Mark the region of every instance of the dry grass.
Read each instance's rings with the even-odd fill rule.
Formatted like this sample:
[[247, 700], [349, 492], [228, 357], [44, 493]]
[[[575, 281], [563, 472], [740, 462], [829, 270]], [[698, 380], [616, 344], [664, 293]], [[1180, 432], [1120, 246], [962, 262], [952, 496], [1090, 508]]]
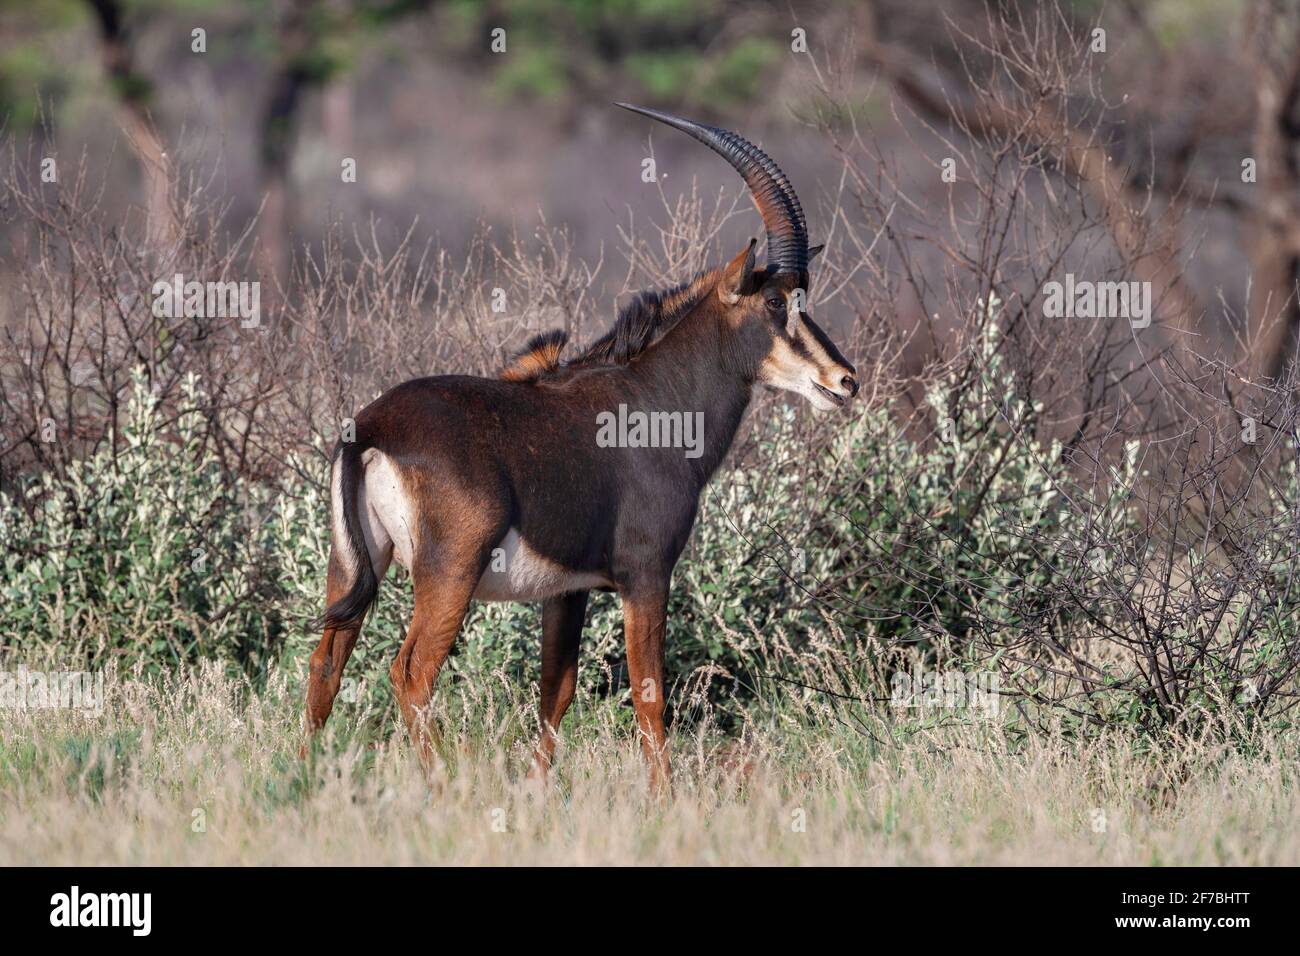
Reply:
[[656, 805], [645, 796], [642, 766], [617, 705], [588, 706], [571, 715], [560, 767], [545, 792], [524, 779], [529, 701], [499, 687], [469, 700], [463, 688], [444, 694], [441, 717], [448, 763], [427, 783], [387, 720], [344, 719], [313, 762], [297, 761], [299, 692], [283, 672], [259, 695], [209, 669], [182, 682], [111, 681], [106, 710], [95, 718], [63, 711], [5, 710], [0, 734], [0, 865], [24, 864], [1290, 864], [1300, 863], [1300, 810], [1295, 795], [1294, 738], [1271, 735], [1228, 750], [1185, 744], [1165, 754], [1123, 734], [1081, 745], [1050, 734], [1013, 747], [996, 724], [971, 723], [874, 742], [866, 734], [795, 711], [751, 721], [739, 743], [707, 728], [675, 733], [676, 784], [673, 799]]

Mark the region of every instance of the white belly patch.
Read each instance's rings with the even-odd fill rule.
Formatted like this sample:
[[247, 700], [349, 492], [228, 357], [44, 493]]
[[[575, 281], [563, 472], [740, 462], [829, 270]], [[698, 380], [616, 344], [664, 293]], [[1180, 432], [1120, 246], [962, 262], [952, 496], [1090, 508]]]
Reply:
[[570, 571], [542, 556], [528, 546], [513, 527], [493, 550], [491, 560], [473, 595], [474, 599], [486, 601], [535, 601], [575, 591], [609, 585], [601, 575]]

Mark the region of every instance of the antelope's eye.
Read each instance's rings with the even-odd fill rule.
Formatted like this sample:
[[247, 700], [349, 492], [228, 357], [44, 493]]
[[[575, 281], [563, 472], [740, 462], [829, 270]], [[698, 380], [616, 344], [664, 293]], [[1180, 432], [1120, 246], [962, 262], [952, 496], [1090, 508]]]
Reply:
[[782, 297], [773, 295], [766, 298], [766, 305], [768, 309], [774, 313], [785, 313], [785, 301]]

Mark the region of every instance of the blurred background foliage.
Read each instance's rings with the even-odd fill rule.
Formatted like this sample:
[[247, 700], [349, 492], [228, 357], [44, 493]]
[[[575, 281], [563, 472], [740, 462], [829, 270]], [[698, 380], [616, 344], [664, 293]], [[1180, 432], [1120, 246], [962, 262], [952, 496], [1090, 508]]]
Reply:
[[[950, 72], [964, 62], [957, 40], [976, 37], [988, 18], [984, 2], [817, 0], [152, 0], [0, 0], [0, 120], [7, 141], [76, 162], [83, 157], [108, 175], [110, 212], [125, 218], [127, 206], [162, 192], [151, 171], [160, 157], [203, 183], [228, 229], [236, 234], [255, 222], [261, 272], [285, 283], [296, 255], [324, 238], [333, 222], [377, 220], [390, 239], [418, 219], [416, 236], [461, 252], [481, 222], [509, 229], [535, 221], [538, 210], [573, 227], [577, 253], [596, 255], [625, 208], [641, 216], [656, 197], [638, 178], [648, 136], [668, 182], [735, 183], [726, 169], [703, 161], [693, 145], [610, 110], [613, 99], [644, 103], [736, 129], [768, 148], [805, 194], [805, 209], [832, 190], [839, 170], [832, 154], [803, 149], [810, 125], [860, 131], [864, 123], [905, 170], [923, 169], [927, 144], [872, 71], [872, 44], [879, 35]], [[1153, 0], [1107, 12], [1117, 64], [1151, 60], [1147, 40], [1195, 65], [1240, 13], [1242, 0]], [[1080, 30], [1106, 10], [1097, 0], [1062, 0], [1063, 23]], [[357, 160], [357, 182], [341, 190], [337, 171], [343, 156]], [[1033, 11], [1032, 0], [1000, 0], [988, 9]], [[206, 52], [191, 51], [191, 31], [206, 30]], [[505, 51], [494, 52], [493, 35], [504, 29]], [[1183, 116], [1165, 109], [1142, 121]], [[1151, 70], [1167, 78], [1178, 71], [1155, 64]], [[796, 29], [808, 52], [791, 47]]]
[[[774, 29], [782, 9], [770, 3], [745, 4], [724, 0], [331, 0], [302, 4], [301, 25], [305, 43], [285, 35], [284, 24], [296, 4], [262, 0], [45, 0], [0, 0], [0, 16], [6, 26], [0, 48], [0, 115], [8, 117], [11, 131], [29, 130], [39, 122], [41, 100], [58, 104], [103, 88], [97, 63], [60, 56], [70, 34], [94, 32], [100, 11], [110, 6], [130, 31], [154, 46], [156, 29], [169, 21], [178, 28], [189, 21], [210, 31], [209, 53], [219, 62], [236, 51], [267, 69], [288, 49], [296, 66], [311, 83], [322, 84], [361, 68], [368, 52], [396, 52], [389, 42], [394, 31], [418, 30], [423, 56], [450, 60], [482, 74], [496, 95], [550, 100], [597, 96], [617, 81], [626, 94], [653, 100], [688, 98], [724, 109], [752, 102], [762, 93], [762, 71], [776, 62], [787, 45]], [[489, 46], [492, 29], [507, 29], [507, 55], [498, 61]], [[161, 78], [130, 92], [147, 98]], [[173, 37], [182, 50], [188, 43], [187, 30]], [[851, 0], [829, 0], [826, 6], [848, 6]]]
[[[460, 250], [481, 222], [509, 228], [533, 218], [540, 207], [576, 228], [580, 253], [591, 254], [609, 233], [609, 217], [593, 214], [651, 197], [638, 178], [640, 157], [601, 151], [611, 132], [613, 99], [647, 103], [750, 129], [790, 124], [792, 100], [784, 80], [800, 63], [790, 47], [795, 26], [829, 39], [853, 16], [853, 3], [835, 0], [800, 11], [774, 2], [740, 3], [729, 0], [77, 0], [0, 0], [0, 120], [9, 143], [67, 157], [85, 157], [119, 187], [107, 192], [116, 214], [125, 216], [127, 203], [161, 193], [159, 158], [192, 173], [223, 200], [222, 220], [235, 233], [255, 221], [261, 272], [286, 282], [295, 255], [324, 236], [333, 221], [377, 218], [390, 237], [419, 217], [418, 235]], [[345, 155], [359, 162], [354, 188], [339, 190], [338, 164]], [[203, 53], [192, 50], [192, 30], [206, 30]], [[689, 155], [687, 143], [672, 143], [661, 156]], [[723, 182], [724, 169], [712, 169], [705, 181]], [[695, 170], [676, 173], [684, 184]]]

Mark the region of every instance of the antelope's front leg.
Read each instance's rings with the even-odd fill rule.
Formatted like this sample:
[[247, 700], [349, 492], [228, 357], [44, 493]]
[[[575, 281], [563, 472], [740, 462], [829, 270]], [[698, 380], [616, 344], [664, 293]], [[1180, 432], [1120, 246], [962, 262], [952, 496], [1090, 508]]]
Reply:
[[580, 643], [589, 591], [580, 591], [549, 599], [543, 604], [542, 619], [543, 635], [539, 717], [541, 732], [530, 773], [532, 777], [544, 780], [553, 760], [559, 726], [576, 693]]
[[670, 765], [663, 719], [665, 704], [664, 675], [664, 646], [668, 589], [666, 585], [631, 589], [622, 594], [625, 636], [632, 695], [642, 747], [650, 766], [650, 788], [656, 796], [666, 796], [671, 782]]

